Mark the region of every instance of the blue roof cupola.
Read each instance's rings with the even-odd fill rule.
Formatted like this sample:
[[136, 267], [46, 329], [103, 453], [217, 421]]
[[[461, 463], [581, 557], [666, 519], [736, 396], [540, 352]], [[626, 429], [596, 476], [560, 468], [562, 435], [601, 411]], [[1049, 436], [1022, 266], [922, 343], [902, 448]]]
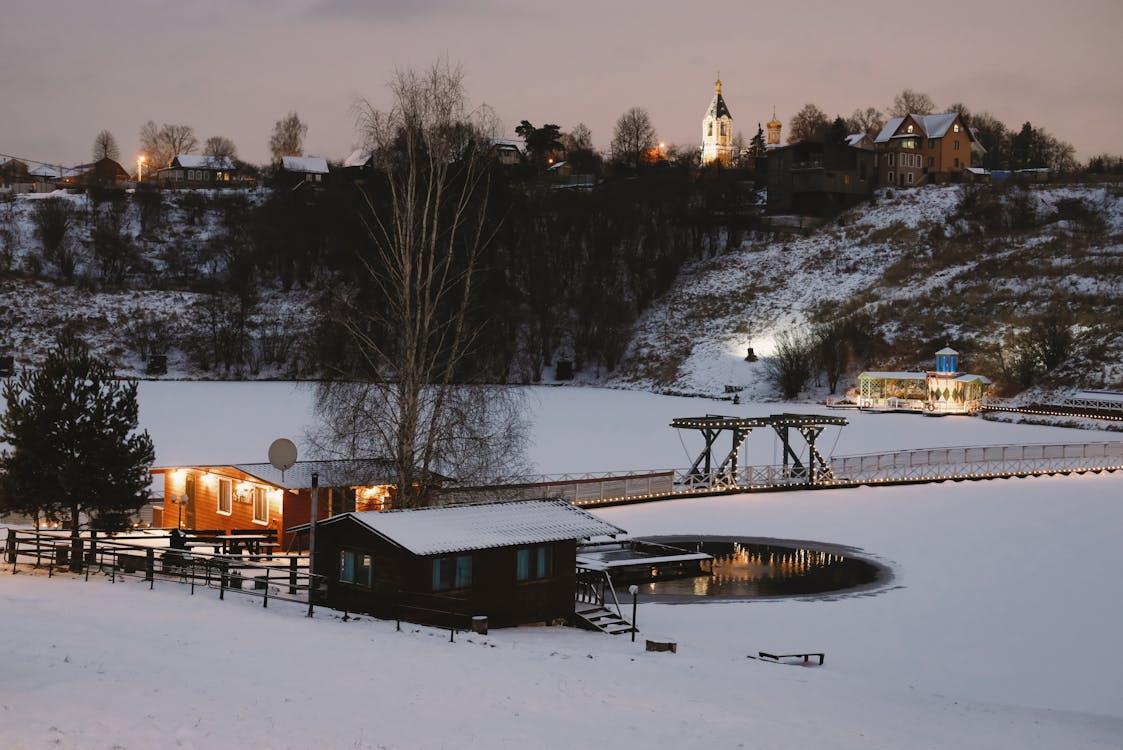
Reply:
[[954, 373], [958, 372], [958, 358], [959, 354], [956, 350], [946, 347], [936, 352], [936, 366], [935, 371], [939, 373]]

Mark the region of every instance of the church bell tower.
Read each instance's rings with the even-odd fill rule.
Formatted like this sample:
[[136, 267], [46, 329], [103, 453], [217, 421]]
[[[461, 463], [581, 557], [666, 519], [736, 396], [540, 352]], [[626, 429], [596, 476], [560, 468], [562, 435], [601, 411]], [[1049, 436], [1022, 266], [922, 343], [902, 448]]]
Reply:
[[715, 94], [703, 121], [703, 133], [701, 153], [701, 161], [704, 166], [718, 160], [723, 166], [730, 166], [734, 158], [733, 137], [733, 120], [722, 95], [722, 84], [720, 78], [715, 83]]

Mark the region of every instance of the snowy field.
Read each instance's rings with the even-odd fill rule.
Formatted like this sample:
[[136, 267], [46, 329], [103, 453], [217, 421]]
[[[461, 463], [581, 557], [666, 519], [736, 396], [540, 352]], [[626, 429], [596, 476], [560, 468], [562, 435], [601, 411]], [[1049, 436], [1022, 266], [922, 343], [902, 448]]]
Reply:
[[[473, 747], [766, 748], [1123, 748], [1123, 657], [1117, 640], [1123, 605], [1116, 549], [1123, 516], [1123, 476], [1116, 474], [704, 498], [606, 509], [597, 514], [635, 534], [721, 534], [801, 539], [852, 546], [890, 567], [894, 578], [877, 591], [803, 599], [675, 605], [640, 603], [638, 622], [642, 636], [675, 639], [678, 654], [650, 654], [626, 639], [561, 628], [516, 628], [449, 641], [446, 632], [365, 619], [342, 622], [325, 609], [308, 621], [300, 608], [202, 592], [193, 598], [177, 584], [122, 584], [0, 571], [1, 645], [6, 660], [0, 671], [0, 748], [290, 748], [451, 748]], [[787, 404], [743, 405], [595, 389], [539, 388], [527, 396], [535, 415], [533, 458], [542, 473], [681, 467], [694, 453], [667, 425], [672, 417], [714, 413], [752, 415], [821, 409]], [[299, 436], [311, 417], [309, 393], [288, 384], [147, 383], [141, 386], [141, 419], [153, 435], [159, 463], [262, 461], [270, 439]], [[838, 413], [851, 417], [852, 425], [819, 440], [824, 453], [842, 454], [910, 447], [1113, 439], [1114, 434], [985, 422], [979, 419]], [[745, 658], [758, 651], [825, 650], [826, 665], [809, 668], [776, 665]], [[754, 434], [749, 443], [750, 461], [772, 462], [772, 437]]]

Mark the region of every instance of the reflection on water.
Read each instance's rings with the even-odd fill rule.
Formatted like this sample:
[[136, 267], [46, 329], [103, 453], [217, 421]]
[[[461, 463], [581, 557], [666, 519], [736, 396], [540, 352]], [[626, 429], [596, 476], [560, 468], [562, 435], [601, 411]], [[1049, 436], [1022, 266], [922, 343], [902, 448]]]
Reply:
[[803, 595], [842, 590], [874, 582], [878, 577], [878, 568], [862, 560], [824, 551], [731, 541], [699, 541], [692, 539], [659, 540], [680, 548], [708, 553], [714, 557], [711, 576], [665, 580], [640, 584], [640, 594], [724, 597], [758, 597]]

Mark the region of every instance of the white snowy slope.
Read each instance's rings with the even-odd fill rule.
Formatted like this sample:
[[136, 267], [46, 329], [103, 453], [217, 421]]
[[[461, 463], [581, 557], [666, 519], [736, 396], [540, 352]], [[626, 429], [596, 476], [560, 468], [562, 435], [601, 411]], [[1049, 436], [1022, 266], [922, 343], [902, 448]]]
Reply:
[[[603, 509], [596, 515], [635, 534], [737, 535], [814, 541], [848, 546], [890, 568], [893, 577], [875, 590], [798, 599], [670, 605], [639, 601], [640, 641], [562, 628], [514, 628], [449, 640], [446, 632], [362, 618], [344, 622], [327, 610], [305, 619], [303, 608], [199, 591], [193, 598], [180, 583], [122, 583], [0, 570], [1, 643], [6, 660], [0, 672], [0, 748], [147, 748], [151, 747], [374, 748], [524, 747], [715, 748], [1115, 748], [1123, 746], [1123, 652], [1117, 646], [1123, 599], [1116, 574], [1118, 530], [1123, 522], [1119, 473], [1102, 475], [716, 497]], [[542, 388], [528, 397], [535, 415], [533, 457], [543, 472], [682, 465], [683, 450], [668, 419], [714, 411], [712, 402], [606, 390]], [[141, 414], [164, 463], [186, 462], [203, 453], [256, 461], [277, 433], [297, 438], [311, 417], [306, 393], [285, 384], [160, 384], [143, 385]], [[856, 415], [837, 442], [858, 451], [900, 446], [1083, 441], [1089, 432], [953, 418]], [[746, 658], [760, 650], [825, 651], [823, 667], [782, 666]], [[644, 652], [645, 636], [676, 640], [678, 654]], [[758, 414], [801, 408], [786, 404], [744, 405], [739, 413]]]
[[[727, 384], [744, 388], [741, 399], [754, 400], [776, 398], [762, 361], [745, 362], [748, 346], [758, 357], [772, 355], [777, 334], [804, 325], [815, 306], [861, 299], [874, 306], [900, 299], [919, 299], [928, 293], [979, 281], [973, 255], [928, 276], [904, 279], [900, 286], [882, 284], [882, 273], [894, 263], [927, 252], [925, 234], [971, 236], [971, 228], [953, 223], [965, 186], [951, 185], [909, 190], [880, 190], [877, 202], [857, 207], [807, 236], [781, 236], [745, 243], [739, 248], [684, 268], [672, 289], [641, 315], [622, 366], [606, 382], [611, 385], [694, 395], [720, 395]], [[1104, 245], [1088, 252], [1115, 255], [1123, 252], [1123, 194], [1108, 185], [1034, 188], [1028, 199], [1044, 223], [1038, 230], [1004, 237], [1004, 250], [988, 249], [999, 268], [1002, 255], [1016, 255], [1028, 248], [1071, 236], [1071, 228], [1063, 221], [1049, 221], [1057, 202], [1068, 197], [1100, 211], [1106, 220]], [[1086, 293], [1111, 301], [1123, 294], [1123, 281], [1098, 274], [1096, 265], [1058, 257], [1052, 270], [1045, 268], [1032, 278], [980, 279], [995, 288], [1042, 295]], [[952, 340], [960, 335], [959, 320], [941, 320], [939, 329]], [[996, 320], [1012, 311], [994, 311]], [[987, 337], [994, 331], [970, 331]], [[1123, 367], [1114, 376], [1123, 377]]]

